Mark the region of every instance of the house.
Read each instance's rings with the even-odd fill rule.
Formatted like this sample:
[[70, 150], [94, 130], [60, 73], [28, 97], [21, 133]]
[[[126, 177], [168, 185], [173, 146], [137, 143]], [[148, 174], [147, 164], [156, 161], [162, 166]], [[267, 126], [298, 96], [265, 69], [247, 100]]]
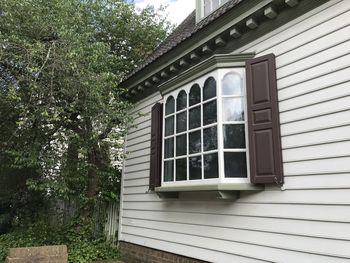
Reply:
[[221, 0], [196, 0], [196, 10], [121, 84], [129, 90], [127, 95], [135, 105], [130, 112], [135, 118], [136, 127], [132, 128], [126, 138], [127, 157], [124, 163], [120, 209], [119, 243], [125, 262], [272, 262], [311, 263], [350, 262], [350, 0]]

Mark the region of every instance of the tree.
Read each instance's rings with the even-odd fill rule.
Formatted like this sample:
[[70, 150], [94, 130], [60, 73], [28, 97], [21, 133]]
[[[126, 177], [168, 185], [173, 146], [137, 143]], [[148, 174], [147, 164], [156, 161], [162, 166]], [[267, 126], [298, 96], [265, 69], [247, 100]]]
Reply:
[[[0, 5], [0, 127], [0, 176], [9, 175], [9, 169], [19, 171], [31, 189], [39, 190], [46, 195], [55, 196], [63, 198], [78, 197], [82, 200], [116, 199], [119, 191], [119, 170], [111, 164], [111, 150], [122, 148], [122, 139], [131, 120], [127, 113], [130, 104], [121, 97], [124, 91], [117, 85], [125, 75], [149, 54], [171, 30], [171, 26], [158, 11], [150, 7], [138, 12], [134, 6], [120, 0], [1, 0]], [[34, 171], [35, 176], [26, 177], [24, 171]]]

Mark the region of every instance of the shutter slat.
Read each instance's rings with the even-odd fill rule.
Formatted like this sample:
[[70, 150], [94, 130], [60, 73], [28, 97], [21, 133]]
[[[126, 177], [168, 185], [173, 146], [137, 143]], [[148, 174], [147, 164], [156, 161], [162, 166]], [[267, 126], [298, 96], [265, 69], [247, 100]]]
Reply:
[[151, 140], [150, 163], [150, 169], [149, 186], [149, 190], [153, 191], [157, 187], [161, 185], [161, 163], [162, 155], [161, 157], [162, 151], [162, 126], [163, 112], [163, 108], [161, 103], [157, 103], [152, 107], [151, 114]]
[[273, 53], [265, 56], [246, 61], [247, 90], [248, 127], [249, 139], [250, 173], [251, 183], [274, 183], [283, 184], [283, 172], [281, 146], [279, 115], [278, 107], [277, 88], [275, 60]]

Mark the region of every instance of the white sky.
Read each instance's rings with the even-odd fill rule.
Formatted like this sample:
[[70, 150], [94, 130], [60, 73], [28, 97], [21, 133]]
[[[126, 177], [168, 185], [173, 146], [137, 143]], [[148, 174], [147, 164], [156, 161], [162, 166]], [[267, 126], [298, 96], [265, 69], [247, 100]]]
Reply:
[[138, 7], [143, 8], [147, 6], [148, 5], [152, 5], [156, 7], [156, 8], [162, 5], [164, 6], [168, 6], [166, 10], [166, 12], [168, 15], [168, 20], [172, 22], [174, 24], [180, 24], [195, 8], [195, 0], [135, 0], [135, 6]]

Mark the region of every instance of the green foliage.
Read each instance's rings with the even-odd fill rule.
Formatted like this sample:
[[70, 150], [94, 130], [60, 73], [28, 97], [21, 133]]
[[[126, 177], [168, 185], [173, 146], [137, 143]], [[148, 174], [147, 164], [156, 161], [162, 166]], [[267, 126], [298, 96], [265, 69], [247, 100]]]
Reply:
[[[122, 156], [115, 159], [115, 151], [122, 148], [123, 138], [131, 122], [130, 116], [127, 114], [130, 104], [122, 98], [124, 90], [117, 86], [124, 76], [150, 53], [168, 33], [171, 27], [159, 11], [149, 7], [139, 12], [133, 6], [121, 0], [91, 0], [87, 1], [75, 0], [0, 0], [0, 177], [13, 178], [10, 171], [23, 174], [21, 183], [23, 192], [31, 196], [32, 190], [43, 193], [43, 198], [54, 197], [67, 199], [79, 198], [82, 203], [99, 199], [114, 201], [118, 198], [119, 192], [120, 170], [116, 164], [121, 161]], [[24, 176], [28, 170], [34, 171], [35, 176]], [[10, 191], [15, 192], [16, 187]]]
[[117, 249], [111, 243], [107, 242], [101, 237], [95, 237], [91, 233], [91, 226], [88, 224], [79, 222], [77, 219], [70, 224], [60, 227], [48, 225], [44, 220], [25, 228], [20, 228], [8, 234], [0, 235], [0, 262], [4, 261], [7, 255], [9, 248], [16, 247], [41, 246], [44, 245], [58, 245], [62, 244], [67, 245], [69, 262], [76, 263], [87, 263], [95, 260], [112, 259], [118, 257]]

